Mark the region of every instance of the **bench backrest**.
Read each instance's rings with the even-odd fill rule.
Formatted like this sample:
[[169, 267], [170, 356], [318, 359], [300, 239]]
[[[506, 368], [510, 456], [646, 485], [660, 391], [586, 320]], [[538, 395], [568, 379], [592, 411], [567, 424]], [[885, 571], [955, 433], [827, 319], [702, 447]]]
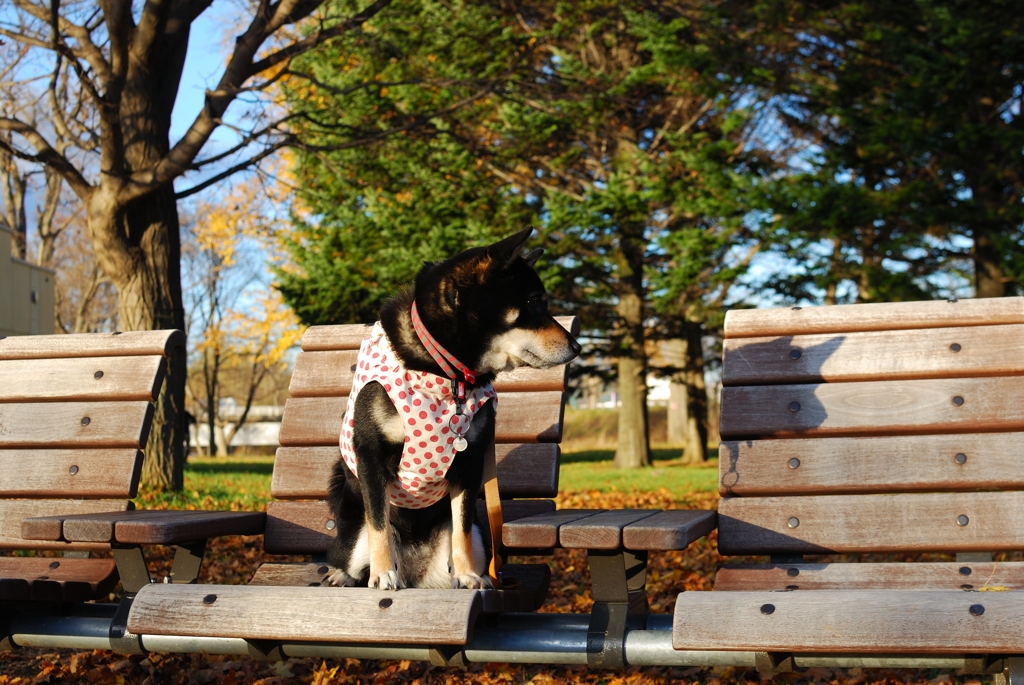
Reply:
[[1024, 298], [1011, 298], [732, 311], [726, 316], [721, 416], [719, 548], [726, 554], [795, 554], [917, 551], [989, 552], [1024, 548]]
[[[333, 539], [335, 525], [325, 501], [332, 468], [339, 457], [339, 435], [360, 345], [372, 328], [364, 324], [309, 327], [303, 337], [291, 380], [273, 472], [271, 491], [277, 501], [270, 502], [264, 544], [267, 552], [279, 554], [319, 554], [325, 552]], [[496, 451], [499, 487], [503, 498], [551, 498], [557, 493], [561, 435], [568, 367], [564, 365], [544, 370], [522, 369], [498, 376], [494, 384], [500, 398], [496, 424]], [[533, 499], [505, 506], [509, 519], [554, 508], [550, 501]], [[574, 335], [578, 333], [578, 318], [561, 316], [558, 321]]]
[[103, 549], [107, 544], [26, 541], [21, 538], [21, 520], [28, 517], [126, 510], [136, 493], [155, 400], [164, 378], [167, 357], [175, 347], [182, 347], [186, 341], [181, 330], [164, 331], [11, 337], [0, 339], [0, 549]]

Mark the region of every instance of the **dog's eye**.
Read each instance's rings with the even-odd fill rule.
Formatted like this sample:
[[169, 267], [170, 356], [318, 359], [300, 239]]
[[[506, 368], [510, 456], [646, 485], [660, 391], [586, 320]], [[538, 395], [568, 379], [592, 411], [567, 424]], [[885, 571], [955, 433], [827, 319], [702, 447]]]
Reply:
[[530, 296], [527, 301], [527, 306], [532, 309], [536, 310], [544, 308], [545, 304], [545, 297], [541, 294], [535, 294]]

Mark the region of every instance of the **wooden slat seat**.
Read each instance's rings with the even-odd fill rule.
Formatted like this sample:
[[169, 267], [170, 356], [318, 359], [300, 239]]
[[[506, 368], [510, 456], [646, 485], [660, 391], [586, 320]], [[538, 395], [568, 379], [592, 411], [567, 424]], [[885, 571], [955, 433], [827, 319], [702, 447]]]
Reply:
[[[747, 650], [776, 653], [951, 654], [1020, 654], [1024, 616], [1024, 562], [988, 562], [991, 553], [1024, 550], [1024, 462], [1020, 459], [1024, 431], [1024, 297], [993, 300], [906, 303], [728, 312], [725, 329], [719, 486], [718, 549], [724, 555], [769, 555], [770, 563], [724, 564], [717, 573], [713, 592], [685, 592], [676, 601], [672, 646], [687, 650]], [[959, 555], [956, 562], [879, 563], [803, 561], [803, 555], [936, 552]]]
[[683, 549], [715, 528], [717, 513], [712, 511], [671, 510], [667, 511], [647, 510], [560, 510], [510, 521], [504, 524], [502, 535], [505, 546], [511, 549], [560, 547], [571, 549], [585, 549], [606, 550], [622, 549], [639, 551], [672, 550]]
[[477, 615], [483, 610], [483, 598], [479, 592], [470, 590], [377, 591], [364, 588], [175, 585], [154, 584], [141, 589], [133, 602], [128, 620], [128, 630], [137, 634], [164, 634], [207, 637], [230, 637], [254, 640], [306, 640], [320, 642], [363, 642], [438, 645], [462, 645], [469, 641]]
[[787, 592], [686, 592], [677, 597], [673, 627], [673, 648], [691, 650], [737, 650], [797, 652], [916, 654], [1018, 654], [1024, 652], [1024, 592], [972, 592], [931, 590], [908, 592], [885, 590], [870, 591], [831, 590], [797, 591]]
[[156, 545], [166, 545], [228, 535], [250, 535], [262, 533], [265, 526], [266, 514], [262, 512], [202, 511], [192, 510], [159, 510], [133, 511], [48, 516], [24, 519], [22, 523], [22, 537], [28, 540], [62, 540], [70, 542], [90, 542]]
[[[57, 534], [36, 540], [23, 537], [23, 521], [37, 517], [124, 516], [132, 506], [129, 498], [135, 497], [155, 399], [164, 380], [168, 356], [185, 345], [182, 331], [154, 331], [128, 333], [11, 337], [0, 340], [0, 550], [109, 551], [111, 539], [74, 539], [63, 537], [58, 523]], [[113, 559], [24, 557], [0, 557], [0, 601], [74, 602], [106, 598], [120, 579]]]
[[69, 602], [105, 599], [114, 588], [119, 579], [115, 562], [109, 559], [95, 559], [27, 557], [0, 557], [0, 601], [17, 601], [34, 600], [56, 602]]
[[[520, 585], [513, 590], [487, 591], [482, 592], [484, 613], [492, 613], [537, 610], [544, 602], [550, 578], [550, 569], [547, 564], [511, 564], [503, 569], [502, 580], [507, 583], [514, 578]], [[330, 569], [324, 562], [269, 562], [261, 565], [250, 581], [249, 586], [281, 586], [314, 587], [324, 586]]]
[[716, 591], [754, 590], [771, 591], [800, 590], [951, 590], [989, 592], [1024, 589], [1024, 562], [940, 562], [890, 563], [784, 563], [765, 566], [761, 564], [731, 564], [721, 567], [716, 574], [714, 587]]

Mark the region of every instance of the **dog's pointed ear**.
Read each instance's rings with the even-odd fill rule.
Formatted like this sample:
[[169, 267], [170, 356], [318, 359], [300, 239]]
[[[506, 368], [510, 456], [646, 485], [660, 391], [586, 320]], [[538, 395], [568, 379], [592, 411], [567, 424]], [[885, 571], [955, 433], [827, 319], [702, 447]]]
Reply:
[[533, 231], [532, 226], [514, 234], [498, 242], [491, 245], [487, 248], [487, 256], [491, 258], [493, 264], [506, 268], [514, 261], [522, 247], [530, 237]]
[[532, 268], [544, 253], [544, 248], [536, 248], [530, 252], [523, 258], [526, 264]]

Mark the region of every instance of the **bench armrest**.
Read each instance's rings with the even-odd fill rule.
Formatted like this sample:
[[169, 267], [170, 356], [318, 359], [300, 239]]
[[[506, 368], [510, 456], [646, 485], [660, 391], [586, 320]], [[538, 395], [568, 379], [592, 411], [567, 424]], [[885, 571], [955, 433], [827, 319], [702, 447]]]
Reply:
[[717, 527], [717, 512], [705, 510], [672, 510], [668, 511], [646, 510], [560, 510], [504, 523], [501, 537], [506, 548], [549, 548], [553, 547], [612, 550], [623, 549], [637, 551], [682, 550]]
[[27, 540], [37, 540], [134, 544], [162, 544], [167, 545], [227, 535], [251, 535], [264, 533], [266, 512], [239, 512], [184, 510], [130, 510], [118, 512], [25, 518], [22, 522], [22, 537]]

